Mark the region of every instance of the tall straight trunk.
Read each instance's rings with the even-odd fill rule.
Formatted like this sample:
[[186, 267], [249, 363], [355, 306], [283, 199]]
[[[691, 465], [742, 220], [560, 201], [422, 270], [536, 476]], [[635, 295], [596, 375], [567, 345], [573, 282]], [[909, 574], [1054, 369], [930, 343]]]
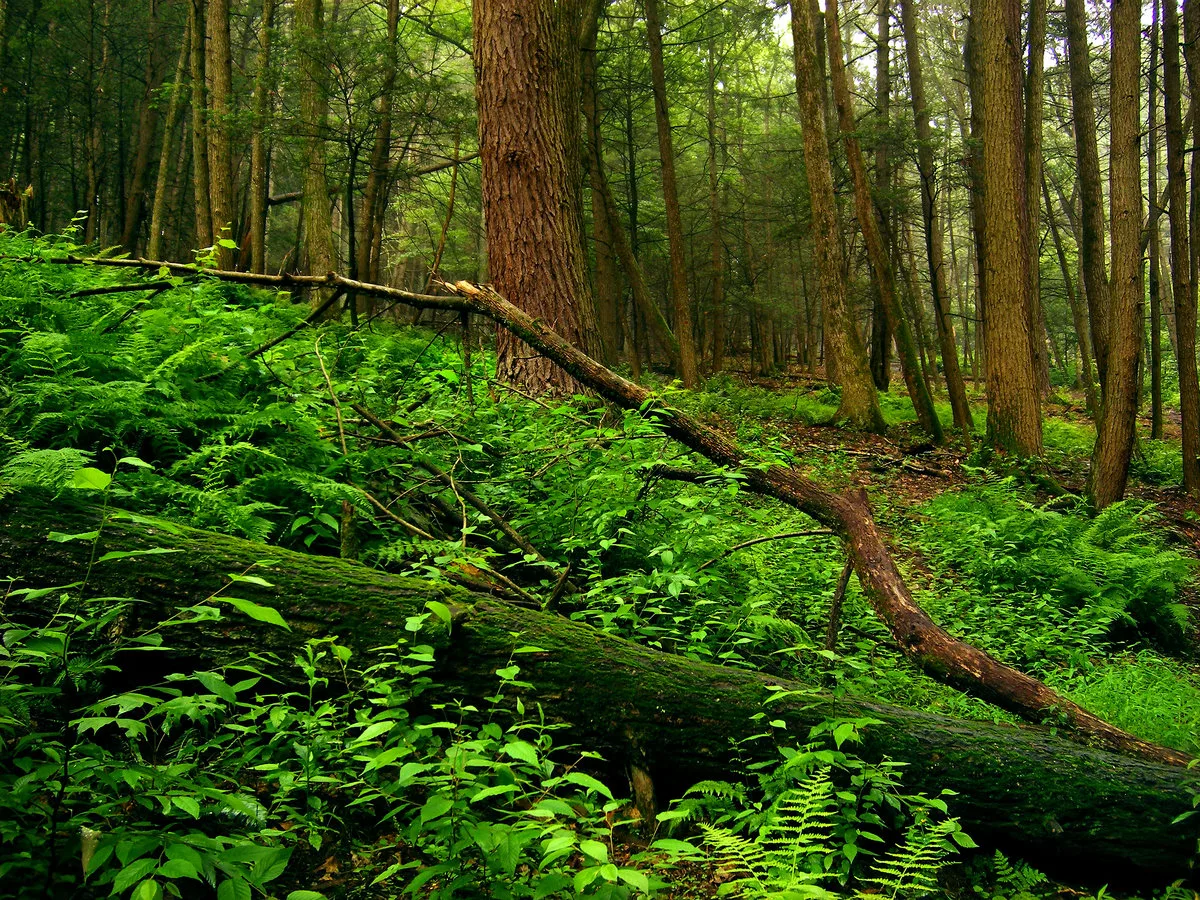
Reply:
[[258, 33], [258, 51], [253, 104], [253, 118], [254, 126], [251, 144], [249, 211], [250, 271], [263, 274], [266, 270], [266, 243], [270, 170], [270, 144], [267, 127], [270, 104], [271, 54], [276, 0], [263, 0]]
[[[1186, 177], [1184, 165], [1185, 136], [1181, 113], [1181, 77], [1179, 19], [1175, 2], [1168, 0], [1163, 5], [1164, 104], [1167, 148], [1172, 289], [1176, 323], [1177, 363], [1180, 391], [1183, 478], [1185, 491], [1193, 497], [1200, 496], [1200, 380], [1197, 373], [1196, 333], [1197, 327], [1197, 291], [1188, 218]], [[1197, 6], [1193, 0], [1185, 7], [1185, 17], [1194, 22]], [[1194, 66], [1189, 58], [1189, 79], [1195, 79]], [[1193, 195], [1199, 186], [1193, 179]]]
[[[172, 142], [183, 108], [183, 81], [191, 49], [190, 22], [185, 27], [174, 75], [163, 131], [151, 217], [150, 232], [147, 244], [147, 256], [152, 259], [163, 259], [163, 240], [168, 202], [169, 185], [172, 172], [171, 157], [178, 149]], [[180, 139], [182, 143], [186, 143], [186, 132]]]
[[[876, 388], [885, 392], [890, 388], [892, 329], [881, 292], [876, 287], [873, 291], [873, 302], [870, 344], [870, 365]], [[890, 117], [891, 72], [890, 55], [890, 23], [891, 5], [889, 0], [880, 0], [876, 12], [877, 25], [876, 42], [876, 116], [885, 127]], [[875, 152], [875, 174], [876, 184], [890, 190], [891, 180], [891, 165], [887, 140], [879, 140]], [[879, 211], [887, 233], [893, 239], [894, 223], [889, 220], [893, 213], [893, 204], [889, 203]]]
[[836, 417], [862, 429], [883, 433], [885, 426], [865, 353], [847, 300], [840, 230], [838, 226], [831, 165], [821, 98], [823, 87], [819, 80], [813, 18], [805, 0], [790, 0], [796, 82], [811, 208], [814, 252], [824, 315], [824, 334], [826, 348], [843, 390]]
[[[587, 353], [595, 344], [595, 314], [582, 253], [579, 103], [581, 86], [579, 40], [582, 12], [581, 0], [490, 0], [473, 4], [474, 56], [478, 103], [483, 210], [487, 229], [489, 276], [499, 291]], [[497, 341], [497, 376], [536, 393], [573, 394], [580, 388], [573, 378], [504, 329]]]
[[964, 44], [965, 79], [971, 100], [969, 116], [960, 117], [960, 130], [963, 143], [967, 150], [967, 165], [969, 192], [969, 215], [972, 239], [968, 252], [973, 265], [976, 323], [972, 362], [972, 376], [977, 386], [980, 382], [984, 351], [984, 337], [987, 321], [987, 282], [984, 276], [987, 250], [986, 231], [987, 221], [984, 212], [984, 165], [982, 148], [983, 126], [981, 97], [983, 92], [981, 76], [982, 59], [979, 47], [980, 0], [971, 0]]
[[1054, 213], [1044, 170], [1042, 176], [1042, 192], [1052, 239], [1064, 281], [1080, 354], [1080, 373], [1085, 393], [1085, 400], [1087, 408], [1094, 420], [1098, 420], [1099, 412], [1099, 404], [1093, 371], [1087, 312], [1078, 296], [1059, 230], [1057, 218]]
[[210, 180], [208, 148], [207, 95], [205, 72], [205, 27], [204, 0], [190, 0], [189, 11], [192, 141], [194, 211], [195, 215], [195, 243], [198, 248], [206, 248], [214, 243], [213, 221], [210, 204]]
[[1148, 195], [1155, 208], [1151, 209], [1148, 246], [1149, 253], [1150, 345], [1151, 406], [1151, 439], [1159, 440], [1163, 438], [1161, 319], [1160, 263], [1159, 232], [1157, 220], [1159, 210], [1158, 169], [1159, 163], [1158, 122], [1159, 0], [1153, 0], [1152, 7], [1150, 64], [1148, 76], [1149, 86], [1147, 159], [1148, 173]]
[[[105, 103], [104, 98], [110, 58], [110, 42], [108, 38], [111, 9], [111, 0], [105, 0], [99, 28], [96, 22], [96, 0], [91, 0], [89, 7], [89, 73], [91, 77], [88, 114], [89, 118], [86, 164], [88, 200], [87, 205], [88, 213], [85, 225], [85, 241], [89, 243], [102, 239], [100, 224], [101, 218], [101, 174], [102, 157], [105, 144], [103, 128]], [[100, 57], [98, 63], [93, 59], [98, 43]], [[27, 150], [26, 155], [27, 160], [31, 155]]]
[[895, 277], [870, 189], [864, 159], [856, 134], [856, 126], [848, 81], [845, 70], [837, 6], [839, 0], [826, 0], [825, 18], [831, 76], [840, 129], [853, 182], [856, 214], [874, 276], [875, 284], [888, 315], [900, 353], [903, 376], [921, 427], [935, 443], [942, 443], [944, 435], [921, 370], [915, 339], [896, 290]]
[[1107, 381], [1109, 284], [1106, 269], [1104, 238], [1105, 234], [1101, 176], [1099, 163], [1095, 109], [1093, 95], [1096, 88], [1091, 71], [1087, 32], [1085, 0], [1065, 0], [1073, 120], [1077, 153], [1078, 180], [1082, 205], [1082, 238], [1081, 251], [1093, 346], [1102, 390], [1106, 389]]
[[[128, 252], [136, 253], [137, 238], [143, 221], [146, 205], [146, 188], [149, 177], [150, 163], [158, 118], [158, 107], [153, 101], [162, 77], [160, 29], [158, 16], [159, 0], [150, 0], [148, 11], [149, 18], [147, 31], [148, 43], [144, 74], [144, 90], [139, 105], [136, 150], [124, 214], [121, 244]], [[164, 134], [164, 143], [168, 140]]]
[[1027, 238], [1030, 282], [1031, 349], [1038, 386], [1044, 395], [1050, 394], [1049, 361], [1047, 356], [1045, 319], [1042, 307], [1039, 264], [1041, 240], [1040, 215], [1040, 186], [1042, 165], [1044, 86], [1044, 62], [1047, 20], [1047, 0], [1030, 0], [1027, 34], [1027, 74], [1025, 82], [1025, 160], [1028, 221]]
[[1104, 399], [1087, 489], [1094, 506], [1100, 510], [1124, 497], [1135, 432], [1139, 380], [1137, 376], [1143, 310], [1141, 236], [1142, 225], [1139, 133], [1140, 121], [1140, 0], [1112, 0], [1110, 181], [1112, 286], [1108, 325], [1108, 360], [1104, 384]]
[[376, 233], [381, 232], [386, 182], [390, 170], [389, 159], [391, 152], [395, 83], [397, 71], [399, 0], [387, 0], [387, 45], [384, 74], [375, 131], [362, 207], [362, 219], [355, 263], [360, 278], [373, 278], [374, 274], [371, 262]]
[[706, 121], [710, 227], [710, 251], [712, 276], [711, 299], [712, 339], [711, 372], [718, 373], [724, 367], [725, 337], [724, 247], [722, 237], [721, 199], [719, 189], [717, 131], [716, 126], [716, 87], [715, 40], [710, 36], [707, 49]]
[[699, 382], [693, 326], [692, 306], [688, 288], [682, 220], [679, 204], [673, 144], [666, 88], [661, 25], [658, 0], [644, 0], [644, 4], [657, 128], [671, 272], [671, 291], [675, 322], [674, 332], [680, 348], [680, 376], [685, 388], [695, 388]]
[[585, 11], [581, 45], [582, 99], [585, 110], [585, 151], [592, 202], [592, 232], [595, 267], [593, 282], [596, 307], [600, 359], [611, 367], [617, 361], [621, 332], [619, 308], [621, 299], [610, 223], [603, 199], [601, 146], [599, 99], [597, 85], [597, 64], [596, 45], [601, 17], [602, 0], [588, 0]]
[[[230, 33], [230, 0], [208, 0], [207, 13], [207, 44], [206, 75], [209, 87], [209, 119], [208, 142], [210, 190], [210, 208], [214, 232], [214, 241], [232, 237], [233, 213], [233, 176], [231, 136], [232, 122], [232, 63]], [[233, 249], [217, 244], [216, 257], [218, 267], [227, 270], [233, 267]]]
[[1018, 0], [979, 0], [971, 5], [973, 14], [978, 13], [978, 83], [980, 92], [972, 106], [979, 105], [982, 136], [983, 187], [985, 318], [985, 363], [988, 398], [988, 431], [991, 444], [1026, 458], [1042, 454], [1042, 429], [1040, 403], [1031, 351], [1028, 247], [1025, 237], [1027, 228], [1022, 101], [1023, 77], [1019, 35], [1021, 18]]
[[914, 0], [901, 0], [901, 16], [917, 142], [917, 157], [925, 235], [925, 246], [943, 368], [955, 426], [961, 430], [969, 447], [973, 420], [960, 367], [951, 312], [950, 292], [947, 287], [944, 253], [943, 224], [937, 208], [933, 139], [925, 90]]
[[[326, 135], [328, 103], [327, 73], [322, 41], [324, 26], [324, 0], [297, 0], [294, 11], [296, 31], [302, 54], [302, 74], [300, 92], [300, 115], [304, 138], [301, 270], [307, 274], [326, 274], [334, 269], [334, 256], [328, 183], [326, 176]], [[324, 301], [319, 292], [313, 292], [312, 302], [315, 307]]]

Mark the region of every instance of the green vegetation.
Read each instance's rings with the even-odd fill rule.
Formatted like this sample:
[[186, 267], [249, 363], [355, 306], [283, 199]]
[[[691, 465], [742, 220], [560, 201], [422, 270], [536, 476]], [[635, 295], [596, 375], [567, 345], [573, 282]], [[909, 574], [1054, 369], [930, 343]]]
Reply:
[[[718, 472], [692, 483], [660, 479], [657, 465], [704, 468], [640, 414], [615, 412], [586, 398], [550, 406], [525, 400], [488, 379], [493, 360], [476, 349], [468, 370], [453, 332], [327, 323], [255, 352], [305, 317], [289, 297], [163, 274], [167, 291], [80, 292], [140, 282], [132, 272], [9, 260], [73, 251], [67, 240], [0, 236], [0, 498], [31, 487], [96, 498], [111, 508], [455, 583], [486, 587], [657, 649], [912, 706], [988, 720], [1004, 716], [919, 674], [899, 655], [851, 581], [835, 648], [824, 646], [829, 609], [844, 559], [837, 540], [821, 532], [739, 547], [755, 537], [818, 530], [808, 518], [740, 490], [740, 472]], [[564, 746], [540, 713], [515, 655], [486, 704], [429, 702], [438, 650], [429, 634], [450, 612], [436, 601], [378, 661], [365, 665], [329, 634], [290, 659], [260, 653], [223, 669], [122, 687], [123, 674], [174, 645], [190, 622], [245, 615], [271, 623], [271, 610], [219, 593], [150, 631], [125, 631], [137, 601], [91, 595], [87, 572], [64, 572], [47, 621], [28, 621], [12, 611], [31, 595], [16, 581], [0, 609], [0, 824], [0, 884], [31, 884], [30, 895], [229, 898], [669, 896], [670, 884], [717, 877], [725, 897], [920, 896], [971, 842], [954, 820], [954, 799], [905, 794], [897, 766], [861, 761], [851, 750], [868, 723], [830, 723], [748, 784], [707, 782], [647, 824], [587, 748]], [[1180, 652], [1192, 638], [1185, 598], [1194, 565], [1169, 544], [1146, 502], [1119, 503], [1093, 518], [1075, 500], [1044, 501], [1014, 480], [977, 469], [968, 484], [920, 504], [890, 501], [885, 478], [873, 487], [914, 566], [921, 602], [948, 629], [1048, 681], [1120, 727], [1169, 746], [1200, 753], [1200, 679]], [[827, 420], [837, 405], [826, 391], [775, 393], [724, 379], [679, 402], [835, 487], [862, 476], [855, 455], [796, 448], [793, 427]], [[1024, 864], [996, 856], [991, 868], [973, 861], [980, 897], [1050, 896], [1051, 889]], [[543, 556], [513, 549], [462, 487], [517, 530]], [[1167, 451], [1145, 445], [1146, 481], [1173, 480]], [[1063, 425], [1059, 453], [1079, 454], [1084, 429]], [[890, 421], [911, 420], [911, 407], [887, 400]], [[379, 432], [355, 405], [384, 420], [401, 441]], [[97, 542], [93, 532], [50, 539]], [[560, 590], [566, 564], [576, 592]]]

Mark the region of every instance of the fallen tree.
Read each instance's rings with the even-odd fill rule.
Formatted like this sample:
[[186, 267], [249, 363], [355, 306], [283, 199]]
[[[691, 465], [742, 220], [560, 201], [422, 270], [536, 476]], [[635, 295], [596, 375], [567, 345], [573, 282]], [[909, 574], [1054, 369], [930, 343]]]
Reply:
[[[1194, 831], [1171, 820], [1191, 807], [1189, 772], [1175, 766], [1079, 745], [1042, 728], [1017, 728], [957, 720], [848, 697], [835, 698], [808, 687], [652, 651], [556, 616], [502, 603], [446, 585], [384, 574], [355, 563], [301, 554], [212, 533], [146, 520], [102, 518], [102, 511], [27, 492], [6, 498], [0, 513], [0, 577], [23, 587], [52, 587], [86, 577], [89, 596], [135, 599], [122, 626], [127, 634], [146, 629], [224, 588], [227, 573], [255, 572], [272, 586], [238, 583], [237, 594], [280, 611], [290, 631], [232, 613], [222, 620], [171, 629], [171, 649], [127, 667], [120, 677], [140, 682], [271, 651], [287, 657], [307, 638], [335, 635], [362, 659], [376, 646], [403, 635], [406, 620], [435, 599], [451, 608], [451, 627], [436, 634], [439, 690], [474, 699], [495, 692], [495, 670], [510, 664], [515, 648], [532, 644], [540, 650], [520, 656], [521, 674], [549, 718], [568, 723], [567, 739], [603, 753], [611, 763], [647, 772], [666, 796], [699, 778], [728, 776], [737, 759], [775, 757], [774, 746], [765, 741], [733, 745], [763, 730], [756, 718], [769, 695], [786, 692], [768, 708], [771, 717], [787, 724], [777, 732], [785, 743], [804, 743], [810, 727], [831, 718], [874, 718], [859, 752], [866, 758], [889, 757], [906, 762], [905, 788], [935, 794], [946, 787], [958, 793], [951, 806], [972, 834], [1094, 879], [1110, 873], [1159, 882], [1185, 876], [1197, 843]], [[32, 620], [52, 614], [59, 594], [10, 596], [3, 611], [10, 618]], [[47, 541], [48, 532], [82, 533], [101, 530], [97, 548], [84, 541]], [[104, 552], [154, 549], [178, 551], [94, 563]]]
[[149, 260], [65, 257], [35, 261], [75, 265], [100, 265], [210, 276], [233, 282], [288, 288], [325, 287], [378, 297], [417, 308], [481, 313], [504, 327], [605, 398], [622, 407], [641, 410], [655, 417], [664, 432], [719, 466], [742, 471], [746, 488], [779, 500], [807, 514], [843, 538], [866, 599], [888, 627], [903, 653], [932, 677], [1014, 713], [1031, 722], [1050, 722], [1062, 727], [1080, 741], [1182, 767], [1190, 761], [1190, 756], [1137, 738], [1090, 713], [1041, 682], [1002, 663], [938, 626], [913, 598], [861, 491], [835, 494], [785, 466], [755, 458], [721, 434], [673, 408], [663, 405], [651, 392], [611, 371], [489, 288], [464, 282], [432, 282], [454, 296], [423, 295], [349, 279], [332, 272], [324, 276], [277, 276], [198, 269], [194, 266]]

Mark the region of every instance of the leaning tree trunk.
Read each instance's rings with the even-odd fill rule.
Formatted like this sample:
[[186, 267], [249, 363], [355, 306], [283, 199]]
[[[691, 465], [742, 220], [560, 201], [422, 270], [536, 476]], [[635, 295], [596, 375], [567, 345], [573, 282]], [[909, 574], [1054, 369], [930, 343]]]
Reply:
[[[134, 599], [122, 624], [126, 634], [153, 627], [186, 606], [202, 603], [226, 584], [229, 572], [252, 572], [271, 584], [238, 583], [238, 595], [279, 610], [289, 631], [230, 613], [221, 620], [171, 629], [170, 647], [112, 676], [145, 685], [169, 674], [244, 660], [247, 654], [273, 652], [288, 659], [306, 639], [334, 636], [362, 661], [435, 599], [451, 608], [451, 626], [426, 634], [436, 649], [438, 690], [475, 699], [495, 692], [495, 669], [511, 664], [517, 646], [539, 648], [521, 655], [522, 679], [534, 684], [536, 701], [550, 720], [567, 722], [566, 740], [603, 753], [609, 764], [635, 766], [650, 775], [661, 795], [674, 797], [699, 778], [729, 778], [731, 767], [778, 758], [775, 742], [744, 740], [762, 730], [757, 718], [769, 696], [779, 741], [803, 744], [811, 727], [830, 718], [871, 718], [860, 753], [868, 759], [888, 756], [905, 763], [904, 788], [936, 795], [947, 788], [956, 792], [950, 807], [973, 835], [1066, 867], [1085, 867], [1088, 879], [1110, 874], [1163, 882], [1185, 875], [1196, 837], [1171, 820], [1191, 807], [1186, 770], [1070, 743], [1048, 730], [966, 722], [849, 697], [835, 698], [804, 685], [653, 651], [553, 615], [497, 602], [443, 584], [385, 574], [351, 562], [307, 555], [189, 528], [123, 520], [101, 522], [101, 511], [27, 493], [0, 509], [0, 578], [17, 578], [22, 587], [51, 587], [77, 580], [89, 566], [93, 548], [88, 542], [49, 542], [48, 531], [79, 533], [101, 527], [98, 551], [172, 550], [97, 563], [88, 576], [89, 595]], [[53, 613], [59, 594], [12, 597], [5, 608], [8, 615], [33, 622]]]

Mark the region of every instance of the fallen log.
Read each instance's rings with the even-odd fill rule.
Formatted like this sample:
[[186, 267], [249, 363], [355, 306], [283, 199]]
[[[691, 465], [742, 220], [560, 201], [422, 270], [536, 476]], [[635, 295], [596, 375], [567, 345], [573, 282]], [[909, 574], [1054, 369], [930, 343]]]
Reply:
[[[439, 689], [473, 699], [495, 692], [495, 670], [511, 664], [516, 647], [534, 645], [540, 650], [515, 657], [548, 719], [569, 723], [564, 739], [603, 753], [611, 764], [643, 769], [667, 797], [700, 778], [729, 776], [736, 759], [776, 757], [771, 742], [733, 744], [763, 730], [755, 717], [778, 689], [791, 692], [769, 705], [770, 716], [787, 724], [776, 731], [782, 743], [805, 743], [809, 728], [830, 718], [872, 718], [860, 754], [874, 760], [886, 755], [908, 764], [903, 776], [906, 789], [936, 794], [946, 787], [957, 792], [951, 807], [974, 836], [1091, 879], [1112, 873], [1159, 883], [1186, 876], [1196, 845], [1195, 825], [1170, 823], [1191, 806], [1188, 770], [1070, 742], [1047, 729], [962, 721], [849, 697], [836, 698], [803, 685], [656, 652], [553, 615], [509, 605], [447, 585], [389, 575], [352, 562], [306, 555], [190, 528], [110, 517], [102, 526], [97, 552], [166, 549], [180, 552], [111, 560], [91, 566], [87, 589], [91, 596], [135, 598], [124, 626], [129, 634], [152, 626], [187, 606], [203, 601], [227, 583], [226, 573], [255, 572], [273, 585], [237, 584], [238, 595], [279, 610], [290, 631], [230, 613], [224, 620], [171, 629], [171, 650], [154, 656], [158, 669], [128, 668], [121, 676], [143, 682], [173, 671], [190, 671], [272, 651], [287, 658], [307, 638], [335, 635], [362, 660], [375, 647], [403, 634], [406, 620], [436, 599], [452, 609], [451, 628], [436, 635]], [[6, 498], [0, 513], [0, 577], [22, 587], [49, 587], [79, 580], [94, 556], [90, 542], [48, 542], [47, 532], [83, 533], [100, 527], [101, 511], [27, 492]], [[3, 613], [19, 619], [50, 615], [58, 592], [40, 599], [9, 598]]]
[[1102, 720], [1040, 681], [1004, 664], [938, 626], [913, 598], [875, 521], [864, 491], [835, 494], [784, 465], [756, 458], [721, 434], [678, 410], [664, 405], [648, 390], [621, 377], [566, 341], [539, 319], [535, 319], [486, 286], [435, 280], [431, 283], [456, 296], [445, 297], [415, 294], [394, 288], [355, 281], [333, 273], [323, 276], [274, 276], [198, 269], [194, 266], [146, 260], [68, 257], [42, 260], [49, 263], [115, 266], [208, 275], [235, 282], [286, 287], [323, 285], [385, 298], [413, 307], [478, 312], [498, 323], [603, 397], [626, 409], [638, 409], [653, 416], [666, 434], [720, 466], [742, 471], [746, 488], [782, 501], [826, 526], [843, 539], [867, 601], [889, 629], [902, 652], [930, 676], [1035, 723], [1046, 722], [1060, 726], [1079, 741], [1182, 767], [1191, 760], [1186, 754], [1142, 740]]

